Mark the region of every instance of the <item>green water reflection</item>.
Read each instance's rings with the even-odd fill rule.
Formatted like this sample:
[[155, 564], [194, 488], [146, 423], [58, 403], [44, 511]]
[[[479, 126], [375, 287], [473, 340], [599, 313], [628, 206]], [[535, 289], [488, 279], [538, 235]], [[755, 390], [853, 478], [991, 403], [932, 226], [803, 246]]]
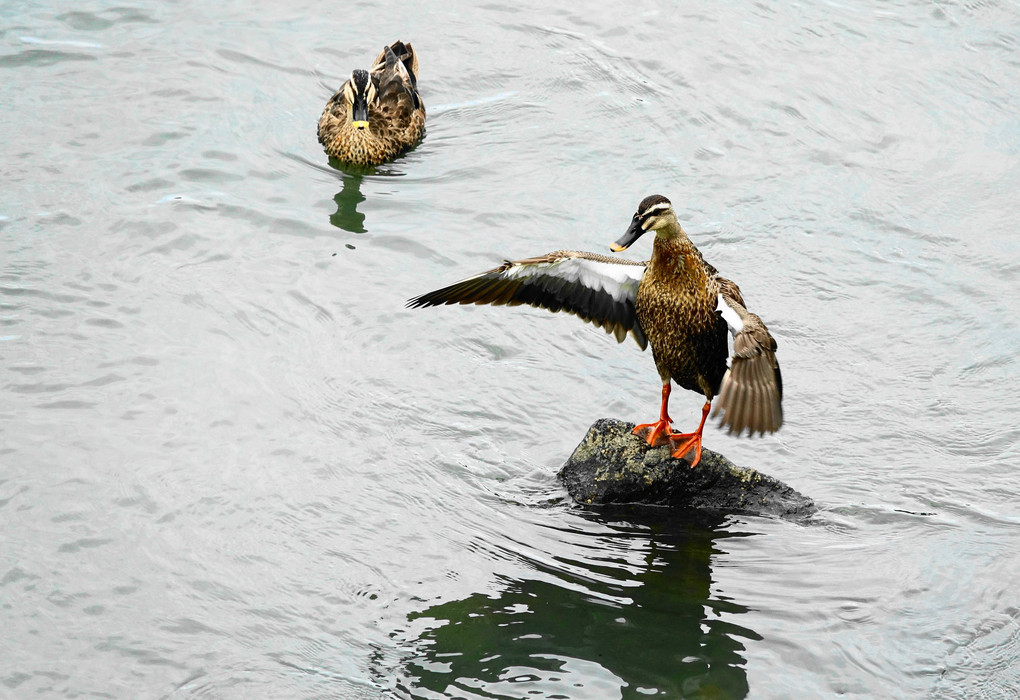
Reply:
[[609, 545], [596, 563], [560, 560], [554, 566], [528, 559], [527, 564], [536, 571], [535, 579], [505, 580], [498, 594], [475, 594], [465, 599], [442, 603], [410, 617], [413, 624], [426, 626], [417, 643], [420, 653], [406, 665], [414, 697], [453, 697], [640, 698], [654, 696], [673, 698], [742, 698], [748, 693], [743, 640], [760, 640], [756, 633], [730, 621], [747, 608], [711, 595], [711, 565], [716, 540], [736, 534], [720, 530], [721, 521], [676, 519], [639, 529], [604, 523], [620, 533], [616, 554], [604, 535], [598, 541]]
[[364, 225], [365, 215], [357, 210], [358, 205], [366, 199], [359, 189], [364, 175], [345, 173], [341, 176], [343, 187], [333, 198], [337, 206], [336, 212], [330, 215], [330, 222], [333, 226], [352, 233], [365, 233], [366, 229]]

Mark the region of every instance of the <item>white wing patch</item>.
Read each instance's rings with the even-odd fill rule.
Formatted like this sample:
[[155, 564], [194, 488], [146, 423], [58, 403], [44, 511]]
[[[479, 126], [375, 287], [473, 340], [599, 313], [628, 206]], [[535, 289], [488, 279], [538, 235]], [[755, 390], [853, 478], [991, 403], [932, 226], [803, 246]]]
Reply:
[[587, 288], [607, 293], [617, 302], [632, 301], [636, 299], [637, 290], [646, 267], [640, 265], [607, 263], [583, 258], [563, 258], [555, 261], [524, 265], [515, 265], [504, 273], [505, 278], [524, 279], [546, 275], [560, 278], [573, 283], [577, 283]]
[[606, 256], [568, 251], [558, 251], [541, 257], [506, 262], [499, 267], [409, 300], [408, 307], [421, 307], [454, 304], [528, 305], [553, 311], [573, 314], [615, 336], [620, 343], [630, 334], [643, 350], [648, 343], [635, 314], [637, 294], [646, 265], [642, 263], [619, 262]]
[[722, 317], [726, 321], [732, 335], [735, 336], [743, 330], [743, 323], [740, 317], [735, 310], [728, 305], [721, 294], [718, 294], [717, 311], [721, 313]]

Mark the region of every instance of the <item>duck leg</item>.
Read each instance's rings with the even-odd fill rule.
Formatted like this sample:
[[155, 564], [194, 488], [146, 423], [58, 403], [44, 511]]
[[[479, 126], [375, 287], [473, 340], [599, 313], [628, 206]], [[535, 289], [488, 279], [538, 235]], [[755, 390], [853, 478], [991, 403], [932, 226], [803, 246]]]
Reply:
[[640, 435], [647, 432], [644, 436], [649, 446], [657, 446], [666, 443], [672, 434], [671, 419], [668, 415], [668, 403], [671, 390], [670, 380], [668, 379], [662, 384], [662, 396], [660, 414], [660, 419], [654, 423], [637, 425], [633, 430], [633, 434]]
[[690, 465], [691, 469], [699, 463], [702, 452], [702, 434], [711, 406], [711, 400], [707, 401], [703, 407], [702, 418], [697, 429], [691, 433], [676, 433], [672, 431], [671, 420], [668, 414], [668, 402], [671, 391], [671, 385], [668, 380], [662, 387], [662, 400], [660, 412], [660, 419], [654, 423], [636, 425], [632, 432], [645, 438], [649, 446], [653, 447], [669, 443], [672, 448], [672, 457], [679, 459], [694, 449], [695, 453]]
[[702, 435], [705, 423], [711, 407], [711, 401], [706, 401], [703, 410], [703, 415], [698, 427], [694, 432], [686, 434], [676, 433], [672, 433], [667, 436], [669, 441], [673, 447], [672, 456], [678, 459], [682, 457], [693, 450], [695, 451], [694, 456], [690, 463], [691, 468], [695, 467], [699, 462], [702, 454]]

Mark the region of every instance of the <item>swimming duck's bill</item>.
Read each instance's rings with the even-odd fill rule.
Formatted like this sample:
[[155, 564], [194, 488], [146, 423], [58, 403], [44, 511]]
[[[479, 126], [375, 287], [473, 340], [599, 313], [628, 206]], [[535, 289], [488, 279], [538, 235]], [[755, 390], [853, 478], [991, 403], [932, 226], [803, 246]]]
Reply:
[[368, 101], [363, 95], [355, 95], [352, 105], [352, 126], [358, 129], [363, 129], [368, 127], [369, 110]]

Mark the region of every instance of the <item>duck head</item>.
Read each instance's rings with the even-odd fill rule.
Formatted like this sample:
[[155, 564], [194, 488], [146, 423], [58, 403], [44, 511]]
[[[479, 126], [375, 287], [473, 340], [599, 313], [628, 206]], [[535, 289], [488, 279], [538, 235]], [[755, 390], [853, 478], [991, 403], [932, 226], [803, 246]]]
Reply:
[[350, 79], [345, 83], [344, 90], [345, 97], [350, 106], [350, 116], [352, 125], [359, 130], [364, 130], [368, 128], [369, 105], [376, 101], [377, 91], [375, 83], [368, 72], [362, 69], [357, 69], [352, 72]]
[[610, 249], [616, 253], [625, 250], [646, 232], [650, 230], [655, 231], [659, 235], [669, 235], [680, 228], [669, 200], [661, 195], [650, 195], [642, 200], [626, 232], [614, 243], [610, 245]]

